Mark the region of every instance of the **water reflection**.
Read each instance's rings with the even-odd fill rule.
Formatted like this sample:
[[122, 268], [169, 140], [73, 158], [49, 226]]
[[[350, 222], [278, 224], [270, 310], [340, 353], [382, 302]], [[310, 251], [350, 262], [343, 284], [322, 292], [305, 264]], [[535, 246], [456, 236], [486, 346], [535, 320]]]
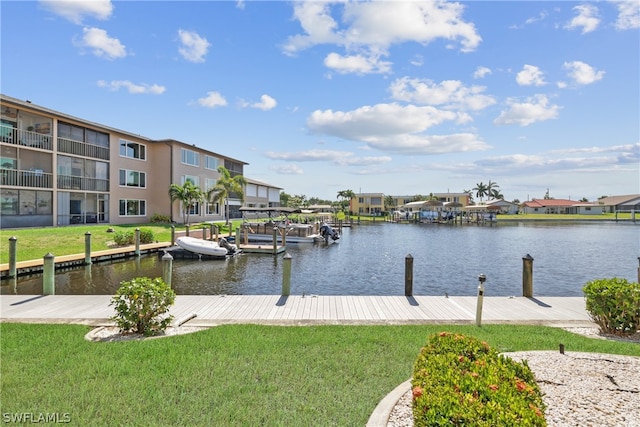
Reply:
[[[492, 226], [459, 226], [390, 224], [377, 223], [345, 229], [343, 238], [336, 244], [307, 244], [289, 245], [288, 252], [292, 257], [291, 294], [348, 295], [403, 295], [405, 259], [410, 254], [413, 258], [414, 295], [476, 295], [478, 273], [487, 275], [486, 296], [522, 295], [522, 257], [529, 253], [534, 259], [533, 270], [534, 294], [552, 296], [582, 296], [582, 287], [587, 281], [604, 277], [619, 277], [637, 281], [637, 258], [640, 253], [640, 227], [632, 224], [601, 223], [597, 224], [521, 223]], [[229, 259], [205, 261], [174, 259], [172, 263], [172, 285], [178, 294], [246, 294], [250, 295], [281, 294], [283, 255], [242, 254]], [[162, 256], [149, 255], [124, 261], [98, 264], [56, 273], [56, 294], [114, 294], [121, 282], [138, 276], [163, 277]], [[2, 281], [2, 293], [42, 294], [42, 276]]]

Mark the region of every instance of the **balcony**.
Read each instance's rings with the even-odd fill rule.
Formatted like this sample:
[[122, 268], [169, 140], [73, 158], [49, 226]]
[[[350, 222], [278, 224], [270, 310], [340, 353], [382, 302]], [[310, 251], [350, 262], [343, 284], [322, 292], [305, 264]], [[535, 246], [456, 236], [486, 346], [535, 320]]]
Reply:
[[109, 192], [109, 180], [66, 175], [57, 175], [57, 188], [60, 189], [75, 190], [90, 191]]
[[1, 141], [10, 144], [19, 145], [47, 150], [52, 150], [52, 136], [32, 131], [14, 128], [2, 125], [0, 129]]
[[38, 169], [25, 170], [7, 169], [2, 169], [0, 169], [0, 185], [7, 186], [15, 186], [37, 188], [53, 188], [52, 184], [53, 178], [52, 173], [46, 173]]
[[71, 154], [88, 158], [93, 158], [106, 160], [110, 160], [110, 153], [109, 148], [92, 144], [72, 140], [63, 138], [58, 138], [58, 152]]

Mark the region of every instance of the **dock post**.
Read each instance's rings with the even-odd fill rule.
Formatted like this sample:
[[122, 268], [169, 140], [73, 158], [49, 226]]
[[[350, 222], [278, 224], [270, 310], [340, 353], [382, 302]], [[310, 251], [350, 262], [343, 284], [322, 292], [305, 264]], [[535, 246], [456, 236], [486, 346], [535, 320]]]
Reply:
[[207, 230], [204, 226], [202, 229], [202, 238], [203, 240], [207, 240]]
[[526, 256], [522, 258], [523, 262], [523, 267], [522, 292], [524, 297], [533, 298], [533, 284], [532, 280], [533, 274], [533, 258], [529, 253]]
[[9, 238], [9, 277], [16, 277], [17, 271], [17, 237], [13, 236]]
[[486, 281], [486, 277], [483, 273], [478, 276], [479, 283], [478, 288], [477, 300], [476, 321], [476, 326], [481, 326], [482, 308], [483, 304], [484, 290], [484, 282]]
[[171, 225], [171, 246], [174, 246], [175, 244], [175, 226], [173, 225]]
[[85, 265], [89, 265], [92, 263], [91, 256], [91, 233], [86, 231], [85, 236]]
[[167, 252], [162, 258], [163, 280], [163, 281], [171, 287], [172, 281], [172, 264], [173, 258], [170, 253]]
[[282, 289], [281, 296], [290, 296], [290, 288], [291, 270], [292, 256], [288, 253], [284, 254], [283, 274]]
[[273, 236], [273, 254], [276, 255], [277, 255], [278, 243], [277, 235], [278, 231], [278, 227], [274, 227], [272, 232]]
[[[214, 224], [210, 224], [210, 240], [213, 240], [214, 238], [214, 229], [215, 225]], [[217, 242], [217, 239], [216, 240]]]
[[186, 224], [185, 227], [185, 235], [188, 236], [189, 236], [190, 227], [189, 224]]
[[214, 225], [215, 229], [215, 241], [218, 242], [219, 240], [219, 227], [216, 225]]
[[639, 266], [638, 269], [638, 283], [640, 283], [640, 257], [638, 257]]
[[405, 258], [405, 296], [410, 297], [413, 293], [413, 258], [411, 254], [408, 254]]
[[43, 267], [43, 295], [55, 295], [55, 258], [52, 253], [48, 253], [44, 256]]
[[135, 233], [135, 255], [139, 257], [140, 255], [140, 229], [138, 228], [136, 228]]

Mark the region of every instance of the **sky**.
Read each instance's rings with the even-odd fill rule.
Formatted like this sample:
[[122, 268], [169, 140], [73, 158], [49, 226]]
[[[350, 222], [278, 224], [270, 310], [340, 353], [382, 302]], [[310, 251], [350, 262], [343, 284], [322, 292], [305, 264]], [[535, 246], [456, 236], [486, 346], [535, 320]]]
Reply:
[[640, 1], [470, 1], [466, 2], [390, 1], [287, 2], [283, 1], [5, 1], [0, 2], [1, 93], [51, 109], [150, 138], [179, 140], [248, 163], [243, 171], [246, 177], [282, 188], [288, 194], [334, 201], [340, 191], [408, 196], [472, 190], [480, 183], [495, 182], [505, 199], [523, 201], [545, 197], [594, 201], [601, 196], [640, 194]]

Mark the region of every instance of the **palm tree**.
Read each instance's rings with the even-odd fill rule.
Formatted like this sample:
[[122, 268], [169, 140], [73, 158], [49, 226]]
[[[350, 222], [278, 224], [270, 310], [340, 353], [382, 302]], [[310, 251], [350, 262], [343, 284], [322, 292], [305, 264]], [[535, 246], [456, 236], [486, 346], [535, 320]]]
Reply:
[[476, 191], [476, 196], [479, 197], [481, 202], [482, 202], [482, 198], [488, 194], [487, 191], [488, 191], [487, 187], [483, 182], [479, 182], [473, 190], [474, 191]]
[[498, 191], [499, 185], [495, 182], [494, 182], [490, 180], [489, 181], [486, 187], [486, 195], [491, 198], [497, 199], [500, 198], [493, 195], [495, 194], [500, 195], [499, 189]]
[[467, 190], [463, 189], [463, 193], [465, 193], [467, 194], [469, 199], [468, 202], [470, 204], [474, 204], [473, 195], [472, 190]]
[[388, 195], [384, 197], [384, 207], [386, 211], [390, 211], [391, 209], [396, 207], [396, 203], [393, 197], [394, 196]]
[[169, 195], [172, 203], [178, 199], [181, 203], [183, 220], [187, 225], [189, 222], [190, 209], [198, 203], [204, 201], [205, 197], [201, 189], [194, 184], [191, 180], [187, 180], [182, 186], [177, 184], [171, 184], [169, 190]]
[[242, 203], [244, 201], [244, 188], [247, 183], [245, 176], [237, 175], [232, 177], [229, 171], [222, 165], [217, 168], [217, 170], [220, 176], [217, 180], [215, 186], [206, 191], [206, 198], [213, 203], [216, 203], [224, 200], [225, 204], [225, 209], [226, 225], [228, 226], [230, 221], [229, 208], [229, 197], [233, 194], [238, 195]]
[[337, 198], [341, 198], [341, 202], [340, 203], [342, 210], [345, 210], [348, 201], [350, 206], [350, 200], [354, 198], [355, 197], [355, 193], [351, 190], [342, 190], [337, 192]]

